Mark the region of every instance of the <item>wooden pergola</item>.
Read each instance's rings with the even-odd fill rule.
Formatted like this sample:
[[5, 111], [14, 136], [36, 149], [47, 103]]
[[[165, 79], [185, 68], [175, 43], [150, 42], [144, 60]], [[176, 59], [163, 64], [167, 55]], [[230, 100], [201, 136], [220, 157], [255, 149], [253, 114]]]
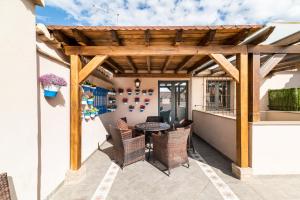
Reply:
[[[81, 166], [81, 125], [80, 84], [92, 73], [101, 68], [108, 70], [118, 77], [189, 77], [211, 67], [214, 63], [220, 67], [214, 71], [221, 70], [236, 81], [237, 88], [236, 103], [237, 108], [236, 119], [236, 139], [237, 165], [242, 168], [249, 168], [249, 144], [248, 121], [259, 121], [259, 98], [260, 78], [265, 76], [272, 71], [277, 64], [288, 54], [300, 54], [300, 45], [292, 45], [296, 42], [279, 43], [270, 45], [260, 45], [273, 31], [274, 27], [265, 27], [258, 25], [242, 25], [240, 26], [154, 26], [141, 27], [71, 26], [47, 26], [52, 38], [50, 42], [70, 57], [71, 65], [71, 106], [70, 155], [71, 161], [70, 166], [71, 170], [78, 170]], [[261, 66], [261, 55], [267, 55], [265, 63]], [[233, 63], [228, 60], [232, 55], [236, 58]]]

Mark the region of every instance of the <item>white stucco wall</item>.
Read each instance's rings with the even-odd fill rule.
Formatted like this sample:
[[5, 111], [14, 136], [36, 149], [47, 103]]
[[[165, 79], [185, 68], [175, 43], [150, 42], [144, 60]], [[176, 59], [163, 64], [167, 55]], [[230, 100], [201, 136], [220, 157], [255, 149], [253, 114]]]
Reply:
[[[56, 98], [50, 99], [44, 98], [42, 86], [39, 91], [40, 97], [40, 136], [39, 134], [40, 141], [39, 145], [40, 157], [39, 167], [38, 171], [39, 175], [40, 189], [41, 199], [45, 199], [64, 181], [66, 172], [69, 170], [70, 156], [70, 76], [70, 72], [69, 65], [58, 61], [56, 59], [63, 61], [58, 52], [38, 40], [37, 45], [40, 50], [37, 56], [37, 60], [39, 75], [43, 75], [48, 73], [52, 73], [64, 78], [68, 84], [66, 87], [62, 87]], [[102, 144], [106, 138], [107, 132], [105, 127], [111, 119], [111, 112], [91, 120], [82, 122], [82, 163], [98, 148], [98, 143]], [[92, 76], [88, 79], [100, 87], [111, 88], [111, 85]]]
[[[137, 104], [134, 103], [134, 99], [135, 95], [128, 96], [126, 92], [126, 88], [130, 88], [134, 91], [135, 88], [134, 81], [137, 78], [124, 78], [118, 77], [113, 79], [114, 86], [116, 90], [119, 88], [123, 88], [125, 92], [122, 96], [120, 95], [116, 95], [118, 106], [117, 111], [113, 113], [114, 119], [115, 121], [111, 124], [113, 125], [116, 120], [122, 117], [127, 117], [129, 125], [134, 125], [138, 123], [145, 122], [147, 116], [158, 116], [158, 80], [164, 81], [163, 80], [167, 81], [178, 80], [187, 80], [189, 84], [189, 93], [190, 89], [191, 82], [189, 78], [183, 79], [184, 78], [179, 79], [165, 78], [139, 78], [141, 81], [141, 90], [146, 89], [154, 89], [154, 92], [152, 96], [146, 95], [148, 96], [139, 95], [141, 103]], [[144, 103], [145, 98], [150, 98], [150, 104], [146, 108], [144, 112], [139, 112], [139, 106]], [[132, 112], [128, 112], [128, 106], [131, 104], [134, 105], [136, 109]], [[122, 103], [123, 96], [128, 98], [128, 104], [126, 105]], [[191, 95], [189, 95], [189, 107], [191, 100]], [[189, 117], [191, 116], [190, 112], [191, 110], [189, 108]]]
[[300, 122], [262, 122], [264, 121], [250, 124], [250, 132], [249, 130], [251, 145], [252, 143], [252, 149], [250, 157], [251, 159], [253, 174], [257, 175], [284, 174], [300, 174], [300, 161], [299, 157], [300, 147], [299, 143], [300, 139]]
[[300, 70], [296, 71], [285, 71], [276, 73], [273, 75], [268, 77], [263, 80], [261, 80], [260, 95], [260, 111], [264, 111], [268, 110], [268, 90], [270, 89], [274, 89], [293, 88], [299, 88], [300, 86]]
[[208, 143], [233, 161], [237, 160], [236, 159], [236, 122], [235, 118], [226, 116], [222, 116], [215, 114], [210, 113], [196, 110], [193, 110], [193, 117], [194, 125], [193, 127], [194, 133], [200, 137]]
[[1, 71], [0, 85], [1, 93], [0, 103], [1, 107], [0, 124], [0, 172], [7, 172], [10, 179], [10, 185], [14, 199], [15, 194], [19, 200], [33, 200], [37, 199], [37, 191], [38, 145], [37, 88], [36, 50], [35, 43], [35, 19], [34, 6], [32, 2], [27, 0], [2, 0], [0, 3], [0, 14], [1, 34], [0, 41], [1, 45], [0, 49]]

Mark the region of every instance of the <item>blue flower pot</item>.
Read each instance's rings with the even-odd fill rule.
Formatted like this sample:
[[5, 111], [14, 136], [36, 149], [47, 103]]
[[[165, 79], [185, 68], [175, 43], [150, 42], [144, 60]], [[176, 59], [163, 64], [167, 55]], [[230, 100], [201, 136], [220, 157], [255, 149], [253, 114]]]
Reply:
[[88, 105], [93, 105], [94, 101], [94, 99], [88, 99], [87, 102]]
[[56, 91], [44, 90], [44, 96], [47, 97], [52, 98], [56, 97], [56, 96], [58, 92]]

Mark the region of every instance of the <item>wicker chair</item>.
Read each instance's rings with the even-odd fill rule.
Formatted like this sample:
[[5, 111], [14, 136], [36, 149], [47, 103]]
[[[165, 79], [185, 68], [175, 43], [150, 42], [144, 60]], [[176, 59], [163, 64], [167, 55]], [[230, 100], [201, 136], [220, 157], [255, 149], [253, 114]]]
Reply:
[[158, 134], [153, 134], [153, 151], [154, 159], [159, 161], [164, 165], [166, 166], [168, 171], [168, 175], [170, 175], [170, 171], [171, 169], [181, 165], [187, 164], [187, 167], [189, 167], [189, 162], [187, 152], [187, 139], [189, 135], [190, 129], [188, 128], [180, 128], [175, 131], [171, 131], [166, 134], [156, 135]]
[[124, 117], [119, 119], [118, 119], [116, 124], [118, 129], [121, 130], [122, 134], [124, 131], [124, 134], [128, 134], [128, 130], [131, 130], [132, 131], [128, 136], [124, 135], [125, 139], [128, 138], [135, 137], [141, 135], [142, 133], [134, 128], [135, 127], [128, 126], [126, 117]]
[[194, 145], [192, 140], [193, 132], [192, 125], [193, 127], [193, 121], [191, 120], [184, 119], [180, 121], [178, 126], [175, 128], [190, 128], [190, 131], [188, 139], [188, 148], [189, 150], [193, 150], [194, 154], [195, 152], [195, 150]]
[[112, 136], [114, 152], [115, 159], [118, 164], [120, 164], [121, 168], [123, 168], [128, 165], [141, 160], [145, 160], [145, 136], [143, 135], [133, 138], [129, 136], [132, 135], [132, 130], [122, 131], [114, 127], [110, 126], [110, 132]]
[[7, 174], [5, 173], [1, 174], [0, 175], [0, 200], [11, 200], [10, 192], [9, 187], [7, 176]]

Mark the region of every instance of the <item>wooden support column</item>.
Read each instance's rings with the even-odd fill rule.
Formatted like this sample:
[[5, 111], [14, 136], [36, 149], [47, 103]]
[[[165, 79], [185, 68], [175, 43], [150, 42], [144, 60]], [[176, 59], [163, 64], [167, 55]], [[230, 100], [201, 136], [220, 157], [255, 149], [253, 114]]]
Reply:
[[248, 130], [248, 57], [247, 53], [241, 53], [236, 55], [237, 59], [237, 66], [239, 70], [239, 82], [236, 83], [237, 87], [236, 88], [237, 92], [236, 97], [237, 110], [236, 117], [236, 146], [237, 158], [236, 163], [239, 167], [244, 168], [250, 167], [249, 166], [249, 147], [248, 143], [249, 139]]
[[82, 64], [79, 56], [77, 55], [71, 55], [71, 63], [70, 70], [71, 68], [70, 79], [70, 85], [71, 89], [70, 96], [70, 130], [70, 169], [73, 170], [78, 170], [81, 166], [81, 114], [81, 110], [80, 97], [81, 99], [79, 80], [79, 73], [82, 67]]
[[258, 53], [252, 53], [254, 54], [249, 54], [248, 58], [249, 64], [248, 72], [249, 82], [249, 109], [248, 107], [249, 113], [249, 121], [251, 122], [255, 122], [260, 121], [260, 54]]

